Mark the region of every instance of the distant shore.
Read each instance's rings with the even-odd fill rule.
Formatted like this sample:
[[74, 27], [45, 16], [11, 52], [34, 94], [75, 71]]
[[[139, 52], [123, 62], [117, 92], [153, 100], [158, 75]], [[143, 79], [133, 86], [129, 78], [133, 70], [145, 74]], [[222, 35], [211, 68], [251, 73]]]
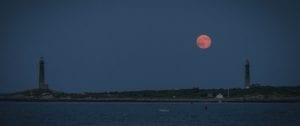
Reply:
[[261, 86], [254, 86], [249, 89], [232, 88], [230, 89], [207, 89], [193, 88], [189, 89], [159, 90], [147, 90], [135, 91], [113, 92], [94, 92], [72, 93], [66, 93], [48, 89], [49, 90], [33, 89], [12, 93], [4, 94], [0, 94], [0, 102], [10, 101], [21, 102], [188, 102], [192, 103], [197, 102], [204, 102], [202, 103], [211, 102], [258, 102], [262, 103], [269, 102], [300, 102], [300, 86], [292, 87], [283, 87]]
[[9, 101], [16, 102], [180, 102], [199, 103], [197, 102], [204, 103], [211, 103], [226, 102], [241, 103], [245, 102], [262, 103], [291, 103], [300, 102], [300, 98], [284, 98], [264, 99], [254, 99], [236, 98], [216, 99], [215, 98], [209, 99], [137, 99], [123, 98], [117, 99], [119, 98], [109, 99], [52, 99], [32, 98], [21, 98], [23, 99], [17, 98], [2, 98], [1, 97], [0, 102], [11, 102]]

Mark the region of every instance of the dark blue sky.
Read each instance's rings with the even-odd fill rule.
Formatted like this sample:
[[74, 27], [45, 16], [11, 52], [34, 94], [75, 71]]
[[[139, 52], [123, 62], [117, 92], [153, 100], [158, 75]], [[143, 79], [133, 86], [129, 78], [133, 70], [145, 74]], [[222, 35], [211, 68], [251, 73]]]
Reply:
[[[38, 61], [40, 56], [44, 56], [46, 61], [46, 80], [51, 89], [70, 92], [99, 91], [119, 91], [130, 90], [190, 88], [194, 87], [207, 88], [243, 87], [244, 65], [246, 59], [250, 59], [251, 67], [252, 82], [273, 85], [300, 85], [299, 32], [299, 2], [295, 0], [206, 0], [171, 0], [167, 1], [159, 0], [91, 0], [87, 1], [79, 0], [68, 1], [64, 0], [49, 1], [41, 0], [0, 1], [0, 92], [10, 92], [33, 88], [37, 88], [38, 82]], [[207, 34], [214, 40], [210, 49], [203, 50], [196, 47], [196, 37], [201, 34]]]

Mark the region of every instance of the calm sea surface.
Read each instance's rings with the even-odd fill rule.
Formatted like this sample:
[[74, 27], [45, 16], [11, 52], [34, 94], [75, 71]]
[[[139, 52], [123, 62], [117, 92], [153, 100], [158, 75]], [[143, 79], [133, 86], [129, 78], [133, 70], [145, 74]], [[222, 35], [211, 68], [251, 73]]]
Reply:
[[[0, 126], [12, 126], [16, 125], [29, 126], [57, 126], [74, 126], [81, 125], [86, 126], [90, 125], [101, 126], [300, 126], [300, 103], [192, 103], [194, 104], [186, 103], [126, 103], [114, 102], [110, 103], [92, 102], [0, 102]], [[205, 106], [207, 106], [207, 110], [204, 110]]]

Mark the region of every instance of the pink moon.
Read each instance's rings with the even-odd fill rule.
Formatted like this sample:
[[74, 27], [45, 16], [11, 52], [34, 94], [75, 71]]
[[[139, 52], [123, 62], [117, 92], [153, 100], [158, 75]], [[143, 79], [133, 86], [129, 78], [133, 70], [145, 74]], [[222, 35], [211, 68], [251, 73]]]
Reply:
[[212, 42], [211, 38], [207, 35], [203, 35], [205, 34], [201, 35], [198, 37], [196, 43], [197, 41], [197, 46], [202, 49], [206, 49], [210, 47]]

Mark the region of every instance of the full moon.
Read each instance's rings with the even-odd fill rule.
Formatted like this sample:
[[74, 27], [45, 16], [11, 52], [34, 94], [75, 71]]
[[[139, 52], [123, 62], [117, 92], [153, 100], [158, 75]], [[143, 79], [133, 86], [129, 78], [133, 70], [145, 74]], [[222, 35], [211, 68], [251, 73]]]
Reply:
[[201, 35], [198, 37], [196, 43], [197, 41], [197, 46], [202, 49], [206, 49], [210, 47], [212, 42], [211, 38], [207, 35], [203, 35], [205, 34]]

